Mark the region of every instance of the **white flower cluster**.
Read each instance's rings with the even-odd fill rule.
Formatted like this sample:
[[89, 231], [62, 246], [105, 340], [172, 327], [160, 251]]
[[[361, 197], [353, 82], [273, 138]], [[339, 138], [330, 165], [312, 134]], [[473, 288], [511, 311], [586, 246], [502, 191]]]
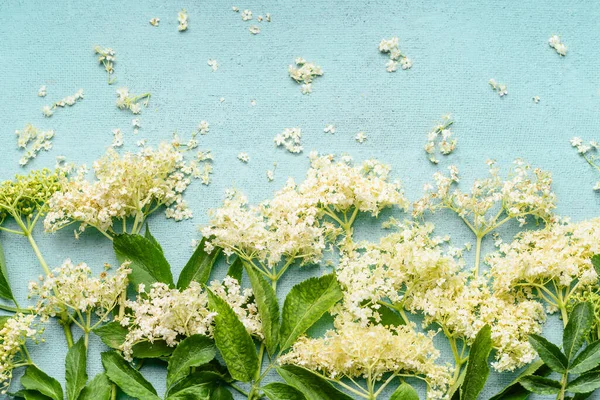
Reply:
[[19, 164], [24, 167], [30, 160], [36, 157], [38, 153], [42, 150], [48, 151], [52, 148], [52, 144], [51, 140], [54, 136], [55, 132], [53, 130], [43, 131], [40, 129], [35, 127], [31, 124], [27, 124], [22, 130], [16, 130], [15, 133], [17, 137], [17, 144], [19, 148], [24, 149], [25, 152], [20, 159]]
[[219, 66], [217, 60], [213, 59], [209, 59], [207, 62], [207, 63], [213, 72], [217, 71]]
[[[148, 292], [142, 284], [138, 289], [138, 294], [135, 301], [127, 301], [128, 311], [120, 323], [129, 329], [121, 349], [126, 359], [131, 359], [133, 346], [138, 343], [147, 342], [152, 343], [157, 340], [164, 340], [168, 346], [174, 346], [183, 338], [196, 334], [212, 336], [213, 320], [216, 314], [208, 309], [208, 295], [197, 282], [192, 282], [189, 287], [182, 291], [171, 289], [166, 284], [158, 282], [152, 285]], [[261, 324], [256, 306], [252, 301], [253, 294], [250, 288], [242, 290], [236, 279], [226, 277], [223, 283], [212, 282], [210, 288], [215, 294], [227, 302], [242, 322], [250, 334], [262, 338]]]
[[299, 153], [303, 151], [303, 147], [301, 144], [302, 133], [299, 127], [293, 128], [285, 128], [283, 132], [278, 134], [274, 137], [274, 141], [277, 147], [281, 146], [291, 153]]
[[98, 56], [98, 62], [103, 65], [108, 75], [108, 85], [112, 84], [115, 79], [111, 80], [111, 76], [114, 72], [114, 64], [116, 61], [116, 55], [115, 51], [111, 48], [104, 48], [100, 46], [95, 46], [94, 51]]
[[255, 25], [251, 25], [249, 28], [250, 33], [254, 35], [256, 35], [260, 33], [261, 31], [260, 27], [259, 27]]
[[114, 218], [124, 219], [130, 217], [135, 217], [139, 228], [147, 216], [162, 205], [166, 206], [166, 217], [178, 220], [191, 218], [192, 214], [183, 198], [183, 193], [190, 183], [188, 164], [184, 161], [183, 154], [168, 143], [161, 143], [156, 150], [150, 147], [145, 147], [135, 154], [128, 152], [121, 156], [113, 149], [109, 149], [105, 155], [93, 164], [97, 181], [89, 182], [86, 178], [86, 170], [82, 169], [64, 185], [62, 190], [54, 194], [49, 203], [49, 211], [43, 224], [48, 232], [53, 232], [76, 221], [81, 222], [79, 230], [83, 231], [88, 224], [103, 232], [111, 231]]
[[362, 144], [363, 143], [367, 140], [367, 136], [366, 133], [361, 131], [356, 134], [355, 139], [358, 142]]
[[74, 264], [68, 258], [60, 267], [53, 270], [51, 274], [45, 277], [40, 276], [41, 284], [33, 281], [29, 284], [30, 297], [38, 297], [36, 313], [44, 323], [51, 317], [73, 314], [72, 318], [77, 319], [77, 316], [95, 313], [101, 320], [105, 320], [124, 295], [128, 284], [128, 275], [131, 271], [128, 267], [130, 263], [124, 263], [111, 276], [104, 270], [98, 277], [94, 277], [88, 265], [84, 263]]
[[113, 137], [113, 141], [111, 145], [111, 147], [115, 148], [122, 147], [124, 143], [123, 133], [122, 133], [121, 129], [117, 128], [112, 131]]
[[83, 99], [84, 97], [83, 89], [79, 89], [74, 95], [68, 96], [63, 99], [56, 102], [51, 106], [46, 105], [42, 109], [42, 114], [46, 117], [51, 117], [55, 111], [58, 107], [63, 108], [67, 106], [71, 107], [79, 100]]
[[245, 152], [240, 152], [237, 156], [238, 160], [239, 160], [244, 163], [248, 163], [250, 159], [249, 155]]
[[436, 147], [436, 141], [438, 141], [437, 145], [439, 152], [443, 155], [447, 155], [453, 152], [457, 144], [457, 140], [452, 137], [453, 133], [450, 129], [450, 127], [454, 122], [449, 114], [442, 117], [442, 122], [433, 128], [434, 129], [427, 134], [427, 142], [424, 148], [425, 151], [428, 155], [429, 161], [437, 165], [439, 162], [435, 155]]
[[46, 85], [42, 85], [38, 91], [38, 96], [41, 97], [45, 97], [47, 94], [47, 89]]
[[[599, 157], [597, 153], [600, 148], [600, 144], [596, 141], [590, 141], [586, 143], [579, 137], [573, 137], [570, 141], [571, 145], [576, 148], [579, 154], [593, 167], [597, 169], [600, 169]], [[600, 190], [600, 181], [597, 181], [593, 189], [596, 190]]]
[[196, 157], [196, 161], [193, 160], [188, 163], [190, 170], [184, 172], [190, 172], [194, 178], [199, 178], [204, 185], [209, 185], [211, 181], [210, 177], [213, 172], [213, 157], [211, 151], [207, 150], [208, 151], [199, 151]]
[[117, 99], [116, 104], [119, 109], [126, 109], [130, 110], [134, 114], [139, 114], [141, 111], [141, 105], [137, 102], [145, 98], [143, 105], [147, 108], [151, 95], [150, 93], [145, 93], [140, 95], [136, 95], [130, 94], [129, 89], [125, 87], [117, 89]]
[[498, 83], [495, 79], [490, 79], [488, 83], [489, 83], [492, 89], [497, 92], [500, 97], [502, 97], [508, 94], [506, 85]]
[[245, 9], [247, 10], [243, 10], [241, 14], [241, 17], [243, 21], [247, 21], [252, 20], [253, 17], [252, 12], [251, 10]]
[[296, 66], [289, 64], [288, 70], [289, 76], [297, 82], [302, 84], [301, 89], [302, 94], [308, 94], [312, 92], [312, 83], [315, 78], [323, 75], [323, 71], [321, 67], [314, 64], [315, 63], [307, 62], [304, 58], [299, 57], [295, 59]]
[[35, 316], [30, 314], [26, 315], [20, 313], [3, 321], [0, 331], [0, 394], [6, 395], [11, 382], [14, 369], [29, 364], [28, 356], [25, 343], [29, 340], [37, 342], [42, 330], [38, 330], [34, 325]]
[[399, 41], [398, 37], [393, 37], [390, 39], [384, 39], [380, 42], [379, 47], [379, 51], [383, 53], [389, 53], [389, 57], [390, 59], [386, 65], [386, 70], [389, 72], [396, 72], [399, 62], [402, 69], [405, 70], [412, 68], [412, 61], [403, 54], [399, 49]]
[[329, 133], [334, 134], [336, 132], [336, 128], [335, 125], [331, 124], [327, 124], [324, 129], [325, 134], [326, 133]]
[[181, 32], [186, 31], [188, 28], [188, 14], [186, 10], [187, 9], [182, 9], [178, 14], [178, 31]]
[[550, 47], [554, 48], [557, 53], [561, 56], [565, 56], [567, 52], [567, 46], [562, 43], [560, 38], [558, 35], [554, 35], [549, 38], [548, 43]]
[[155, 18], [151, 18], [149, 22], [152, 26], [156, 27], [158, 26], [160, 22], [160, 18], [153, 17]]

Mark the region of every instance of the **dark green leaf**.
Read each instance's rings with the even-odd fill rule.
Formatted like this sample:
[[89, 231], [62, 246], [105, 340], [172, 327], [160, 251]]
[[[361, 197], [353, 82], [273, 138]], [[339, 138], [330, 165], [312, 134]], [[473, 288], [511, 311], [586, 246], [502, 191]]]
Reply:
[[104, 344], [113, 349], [119, 349], [122, 344], [125, 340], [128, 330], [127, 328], [123, 327], [118, 321], [113, 321], [106, 324], [99, 326], [92, 331], [97, 335], [98, 335]]
[[549, 367], [554, 371], [560, 373], [564, 373], [568, 365], [567, 357], [562, 353], [558, 347], [541, 336], [533, 334], [529, 338], [530, 343], [544, 362]]
[[258, 366], [258, 357], [256, 353], [256, 347], [250, 335], [246, 330], [242, 323], [227, 303], [219, 297], [215, 295], [208, 289], [209, 307], [217, 314], [214, 319], [215, 326], [213, 334], [216, 345], [222, 356], [232, 377], [237, 380], [244, 382], [249, 382], [253, 378]]
[[581, 375], [567, 385], [566, 390], [572, 393], [586, 393], [591, 392], [595, 390], [600, 387], [600, 372], [592, 371], [593, 372], [588, 372]]
[[594, 392], [592, 391], [593, 392], [583, 393], [578, 393], [574, 395], [572, 399], [575, 400], [584, 400], [590, 397]]
[[117, 353], [113, 351], [101, 353], [102, 362], [108, 378], [120, 388], [126, 394], [141, 400], [159, 400], [156, 391], [151, 384], [137, 370], [132, 367]]
[[229, 390], [226, 387], [222, 386], [217, 386], [212, 392], [210, 395], [210, 400], [234, 400], [233, 396]]
[[352, 400], [352, 398], [333, 387], [331, 384], [324, 379], [305, 369], [297, 366], [287, 365], [276, 368], [280, 376], [290, 385], [294, 387], [304, 394], [307, 400]]
[[519, 382], [520, 379], [526, 376], [535, 375], [544, 377], [550, 374], [551, 369], [545, 365], [541, 359], [538, 359], [531, 364], [524, 370], [506, 387], [500, 392], [488, 400], [524, 400], [528, 398], [531, 392], [524, 388]]
[[13, 394], [9, 394], [13, 397], [19, 398], [23, 398], [26, 400], [52, 400], [51, 397], [44, 395], [37, 391], [31, 390], [21, 390]]
[[399, 313], [392, 309], [387, 306], [383, 307], [380, 307], [377, 311], [380, 317], [379, 324], [387, 326], [396, 326], [405, 325], [405, 321], [400, 315]]
[[463, 383], [466, 375], [467, 368], [465, 367], [460, 374], [458, 378], [448, 390], [448, 397], [452, 400], [460, 400], [460, 390], [459, 390]]
[[231, 264], [228, 270], [227, 275], [235, 279], [239, 282], [241, 283], [242, 282], [242, 278], [243, 266], [241, 258], [237, 257], [236, 257], [234, 261]]
[[178, 392], [193, 386], [204, 385], [214, 388], [219, 384], [225, 381], [223, 376], [219, 373], [208, 371], [197, 371], [188, 375], [179, 381], [168, 390], [169, 394], [174, 394]]
[[461, 392], [460, 396], [461, 400], [476, 400], [483, 388], [488, 377], [490, 369], [488, 363], [489, 355], [492, 349], [491, 330], [490, 325], [485, 325], [477, 334], [470, 350], [464, 382], [460, 390]]
[[292, 386], [282, 383], [278, 382], [274, 382], [262, 387], [262, 389], [265, 395], [271, 400], [305, 400], [305, 396], [297, 389]]
[[171, 394], [167, 397], [167, 400], [209, 400], [212, 389], [210, 385], [203, 384], [201, 385], [191, 386], [175, 393]]
[[170, 357], [168, 364], [167, 375], [167, 387], [171, 387], [176, 382], [189, 374], [191, 368], [208, 363], [216, 356], [216, 349], [212, 340], [205, 336], [201, 335], [193, 335], [181, 341]]
[[148, 224], [146, 224], [146, 228], [144, 237], [153, 243], [161, 252], [161, 253], [165, 253], [164, 252], [160, 244], [159, 243], [151, 233]]
[[279, 306], [275, 292], [270, 283], [265, 280], [262, 276], [257, 273], [251, 265], [243, 263], [251, 284], [256, 302], [262, 325], [262, 330], [265, 337], [265, 343], [268, 353], [272, 355], [277, 348], [279, 335]]
[[209, 254], [204, 250], [206, 238], [202, 238], [195, 251], [181, 272], [178, 279], [177, 287], [182, 290], [188, 287], [191, 282], [194, 281], [204, 284], [208, 282], [213, 265], [221, 252], [221, 248], [216, 248]]
[[597, 255], [592, 256], [591, 260], [594, 268], [598, 275], [600, 276], [600, 254], [595, 254]]
[[282, 315], [282, 321], [280, 333], [280, 347], [282, 351], [290, 347], [296, 340], [301, 335], [317, 321], [326, 312], [336, 303], [342, 298], [342, 292], [334, 274], [329, 274], [316, 278], [310, 278], [294, 286], [286, 297], [283, 308]]
[[85, 386], [87, 381], [86, 362], [86, 354], [87, 350], [85, 346], [83, 338], [80, 338], [77, 343], [68, 350], [66, 358], [66, 377], [65, 375], [67, 398], [69, 400], [77, 400], [81, 391]]
[[571, 360], [582, 346], [587, 335], [592, 327], [594, 319], [594, 313], [593, 306], [589, 303], [585, 302], [577, 304], [569, 315], [569, 320], [564, 330], [563, 339], [563, 348], [567, 359]]
[[600, 364], [600, 340], [594, 342], [589, 345], [579, 354], [577, 356], [571, 364], [569, 368], [569, 372], [577, 374], [583, 373], [588, 371], [596, 367]]
[[129, 276], [130, 281], [136, 288], [140, 284], [144, 284], [148, 287], [155, 282], [160, 282], [173, 286], [173, 279], [169, 264], [160, 249], [156, 247], [152, 241], [140, 235], [121, 234], [116, 236], [113, 241], [113, 247], [119, 262], [131, 261], [130, 267], [132, 271]]
[[134, 358], [147, 359], [167, 357], [171, 355], [174, 351], [174, 347], [169, 347], [164, 340], [157, 340], [152, 343], [150, 342], [142, 342], [135, 344], [132, 348], [132, 355]]
[[60, 383], [55, 379], [49, 376], [35, 366], [31, 365], [26, 370], [24, 375], [22, 376], [21, 381], [22, 386], [27, 390], [37, 391], [55, 400], [63, 400], [63, 392]]
[[111, 383], [105, 373], [99, 373], [88, 383], [82, 391], [80, 395], [78, 400], [109, 400], [111, 397], [112, 387]]
[[8, 275], [5, 258], [3, 249], [0, 243], [0, 298], [8, 300], [15, 300], [8, 280]]
[[555, 394], [559, 392], [561, 388], [561, 384], [558, 382], [547, 378], [531, 375], [532, 376], [527, 376], [520, 379], [520, 384], [524, 387], [531, 392], [544, 395]]
[[419, 396], [413, 387], [406, 382], [402, 382], [402, 383], [397, 389], [391, 396], [388, 400], [419, 400]]

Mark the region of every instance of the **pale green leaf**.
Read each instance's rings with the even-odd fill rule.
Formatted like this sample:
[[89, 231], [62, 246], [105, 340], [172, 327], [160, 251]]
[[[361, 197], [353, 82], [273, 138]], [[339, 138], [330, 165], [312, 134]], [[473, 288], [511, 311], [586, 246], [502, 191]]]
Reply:
[[352, 398], [333, 387], [331, 384], [324, 379], [305, 369], [297, 366], [290, 365], [287, 365], [276, 368], [280, 376], [290, 385], [294, 387], [304, 394], [307, 400], [352, 400]]
[[569, 319], [563, 334], [563, 347], [567, 360], [571, 360], [582, 346], [593, 324], [594, 318], [594, 313], [593, 306], [587, 302], [577, 304], [569, 315]]
[[141, 374], [141, 373], [132, 367], [115, 351], [101, 353], [102, 363], [109, 379], [118, 386], [125, 393], [140, 400], [159, 400], [160, 398], [151, 384]]
[[214, 358], [216, 354], [216, 349], [212, 340], [205, 336], [201, 335], [193, 335], [182, 340], [173, 352], [168, 362], [167, 377], [167, 387], [171, 387], [173, 384], [189, 374], [191, 368], [206, 364]]
[[491, 330], [490, 325], [485, 325], [477, 334], [470, 350], [464, 382], [460, 390], [460, 396], [461, 400], [476, 400], [483, 388], [488, 377], [490, 369], [488, 363], [489, 355], [492, 349]]
[[391, 396], [388, 400], [419, 400], [419, 397], [416, 391], [412, 386], [405, 382], [403, 382]]
[[85, 386], [80, 395], [78, 400], [109, 400], [111, 397], [112, 387], [111, 383], [105, 373], [99, 373]]
[[261, 388], [269, 400], [306, 400], [305, 396], [297, 389], [292, 386], [283, 383], [277, 382], [273, 382]]
[[156, 282], [160, 282], [173, 286], [173, 279], [170, 267], [161, 250], [150, 240], [140, 235], [121, 234], [116, 236], [113, 241], [113, 247], [119, 262], [132, 261], [129, 267], [132, 271], [129, 275], [130, 282], [137, 288], [138, 284], [143, 284], [149, 287]]
[[75, 344], [68, 350], [66, 358], [66, 377], [65, 375], [67, 400], [77, 400], [81, 391], [85, 386], [87, 381], [86, 362], [86, 354], [87, 350], [85, 346], [83, 338], [80, 338], [76, 344]]
[[177, 286], [180, 290], [187, 288], [192, 281], [198, 282], [205, 285], [208, 281], [214, 264], [221, 252], [221, 248], [216, 248], [209, 254], [204, 250], [206, 238], [202, 238], [193, 254], [181, 272], [178, 279]]
[[55, 400], [63, 400], [63, 392], [60, 383], [55, 379], [49, 376], [34, 365], [29, 365], [26, 370], [25, 373], [21, 378], [21, 384], [25, 389], [39, 392]]

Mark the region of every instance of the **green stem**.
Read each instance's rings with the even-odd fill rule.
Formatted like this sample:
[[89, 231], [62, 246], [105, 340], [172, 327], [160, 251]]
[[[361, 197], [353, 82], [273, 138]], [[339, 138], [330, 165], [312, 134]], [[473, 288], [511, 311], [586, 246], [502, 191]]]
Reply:
[[236, 385], [232, 383], [230, 383], [230, 386], [235, 390], [241, 394], [245, 396], [249, 396], [249, 393], [243, 390], [243, 389]]
[[9, 312], [17, 313], [31, 314], [35, 313], [35, 311], [31, 309], [23, 309], [19, 307], [14, 307], [6, 305], [0, 304], [0, 310], [8, 311]]
[[61, 320], [60, 324], [62, 325], [65, 335], [68, 347], [69, 348], [71, 348], [74, 344], [74, 342], [71, 330], [71, 325], [70, 321], [65, 321]]
[[19, 235], [24, 236], [26, 235], [23, 232], [7, 228], [3, 227], [0, 226], [0, 230], [5, 232]]
[[566, 388], [568, 381], [568, 371], [565, 371], [561, 380], [561, 389], [557, 396], [556, 400], [564, 400], [565, 398], [565, 394]]
[[477, 233], [476, 240], [475, 260], [474, 275], [476, 277], [478, 277], [479, 273], [480, 260], [481, 256], [481, 247], [483, 236]]
[[50, 275], [51, 272], [37, 245], [31, 233], [32, 232], [26, 231], [26, 235], [31, 246], [43, 269], [46, 274], [46, 275]]
[[111, 387], [111, 400], [116, 400], [117, 398], [117, 386], [114, 384], [112, 384]]

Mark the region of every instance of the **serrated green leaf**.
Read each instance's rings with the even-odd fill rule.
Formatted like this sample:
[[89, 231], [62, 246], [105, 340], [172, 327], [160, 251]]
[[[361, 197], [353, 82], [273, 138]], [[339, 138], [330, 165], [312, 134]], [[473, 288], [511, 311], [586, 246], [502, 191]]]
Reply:
[[588, 393], [600, 388], [600, 372], [592, 371], [593, 372], [588, 372], [581, 375], [567, 385], [566, 390], [572, 393]]
[[491, 330], [490, 325], [485, 325], [477, 334], [470, 350], [464, 382], [460, 390], [460, 396], [461, 400], [476, 400], [482, 390], [489, 375], [489, 368], [488, 361], [489, 355], [492, 349]]
[[329, 274], [316, 278], [310, 278], [294, 286], [286, 297], [283, 308], [282, 315], [282, 322], [280, 332], [280, 347], [281, 351], [288, 349], [296, 340], [301, 335], [317, 321], [336, 303], [342, 298], [342, 292], [334, 274]]
[[42, 371], [34, 365], [29, 365], [26, 370], [25, 373], [21, 378], [21, 384], [26, 390], [37, 391], [55, 400], [63, 400], [63, 393], [62, 388], [59, 382]]
[[569, 320], [564, 330], [563, 337], [563, 347], [567, 360], [571, 360], [582, 346], [588, 333], [592, 327], [594, 319], [594, 313], [593, 306], [587, 302], [577, 304], [569, 315]]
[[193, 335], [182, 340], [173, 352], [168, 362], [167, 377], [167, 387], [171, 387], [173, 384], [189, 374], [191, 368], [205, 364], [212, 360], [216, 354], [216, 347], [211, 339], [202, 335]]
[[168, 394], [174, 394], [187, 388], [194, 386], [203, 385], [207, 385], [213, 388], [217, 387], [221, 383], [227, 382], [222, 375], [216, 372], [208, 371], [196, 371], [186, 376], [168, 389]]
[[51, 397], [46, 396], [37, 391], [31, 390], [21, 390], [13, 394], [8, 394], [12, 396], [12, 397], [23, 398], [26, 400], [52, 400]]
[[266, 347], [269, 354], [273, 355], [277, 347], [279, 339], [279, 330], [280, 326], [279, 319], [279, 306], [275, 292], [270, 283], [265, 280], [262, 276], [257, 273], [251, 265], [243, 263], [251, 284], [262, 325], [262, 330], [264, 334]]
[[66, 392], [68, 400], [77, 400], [81, 391], [85, 386], [87, 381], [86, 360], [86, 356], [87, 350], [84, 343], [83, 338], [80, 338], [76, 344], [75, 344], [68, 350], [66, 358], [66, 373], [65, 377], [66, 383]]
[[536, 351], [545, 364], [554, 371], [563, 374], [568, 366], [568, 361], [566, 356], [562, 353], [558, 347], [544, 338], [538, 335], [532, 334], [529, 338], [529, 342]]
[[209, 254], [204, 250], [206, 238], [202, 238], [193, 254], [181, 272], [178, 279], [177, 286], [180, 290], [187, 288], [192, 281], [195, 281], [205, 285], [208, 281], [214, 264], [221, 252], [221, 248], [216, 248]]
[[146, 228], [145, 232], [144, 237], [154, 244], [161, 252], [161, 253], [165, 253], [164, 252], [160, 244], [155, 238], [152, 234], [151, 232], [148, 224], [146, 224]]
[[171, 286], [173, 285], [173, 279], [170, 267], [161, 250], [155, 246], [152, 241], [140, 235], [121, 234], [116, 236], [113, 241], [113, 247], [119, 262], [132, 261], [129, 267], [132, 271], [129, 275], [130, 282], [136, 287], [140, 284], [144, 284], [148, 287], [157, 282], [161, 282]]
[[383, 307], [380, 307], [377, 311], [379, 314], [380, 319], [378, 323], [385, 326], [398, 326], [405, 325], [405, 322], [398, 312], [392, 309], [387, 306]]
[[0, 298], [8, 300], [14, 300], [14, 296], [12, 292], [8, 278], [8, 274], [7, 269], [3, 248], [0, 243]]
[[283, 383], [277, 382], [273, 382], [261, 388], [269, 400], [306, 400], [305, 396], [297, 389], [292, 386]]
[[402, 382], [401, 384], [391, 396], [388, 400], [419, 400], [418, 394], [414, 388], [406, 382]]
[[112, 387], [111, 383], [105, 373], [99, 373], [84, 387], [78, 399], [79, 400], [109, 400], [111, 397]]
[[555, 394], [559, 392], [561, 388], [561, 384], [559, 382], [546, 378], [532, 375], [521, 378], [520, 383], [521, 385], [531, 392], [544, 395]]
[[101, 353], [102, 363], [109, 379], [118, 386], [126, 394], [141, 400], [160, 400], [157, 394], [151, 383], [144, 378], [141, 373], [129, 365], [119, 354], [114, 351], [110, 351]]
[[149, 342], [142, 342], [135, 344], [132, 348], [132, 355], [134, 358], [145, 359], [152, 359], [166, 357], [170, 356], [174, 352], [174, 347], [169, 347], [164, 340], [155, 340], [153, 343]]
[[571, 364], [569, 368], [569, 372], [576, 374], [586, 372], [600, 365], [600, 340], [594, 342], [589, 345], [580, 353], [576, 357]]
[[251, 381], [258, 367], [258, 357], [256, 353], [256, 347], [250, 335], [246, 330], [242, 323], [227, 303], [207, 289], [209, 301], [209, 307], [217, 314], [214, 319], [214, 330], [213, 334], [215, 343], [221, 354], [232, 377], [237, 380], [244, 382]]
[[600, 254], [595, 254], [597, 255], [592, 256], [591, 261], [594, 268], [598, 275], [600, 276]]
[[239, 282], [241, 283], [242, 279], [243, 265], [243, 263], [240, 257], [236, 257], [229, 267], [227, 274], [227, 276], [229, 276], [235, 279]]
[[195, 386], [191, 386], [168, 396], [166, 400], [210, 400], [212, 389], [209, 385], [197, 385]]
[[545, 377], [551, 373], [551, 369], [545, 365], [541, 359], [538, 359], [531, 364], [524, 370], [508, 385], [500, 392], [488, 400], [526, 400], [529, 396], [531, 392], [524, 388], [519, 382], [520, 379], [526, 376], [535, 375]]
[[104, 344], [113, 349], [119, 349], [122, 344], [125, 340], [128, 330], [127, 328], [123, 327], [118, 321], [113, 321], [106, 324], [100, 326], [96, 328], [92, 331], [101, 339]]
[[217, 386], [212, 392], [210, 395], [210, 400], [232, 400], [234, 399], [232, 393], [224, 386]]
[[324, 379], [305, 369], [297, 366], [289, 365], [278, 367], [276, 367], [278, 373], [288, 384], [294, 387], [304, 394], [307, 400], [352, 400], [351, 397], [333, 387], [331, 384]]

